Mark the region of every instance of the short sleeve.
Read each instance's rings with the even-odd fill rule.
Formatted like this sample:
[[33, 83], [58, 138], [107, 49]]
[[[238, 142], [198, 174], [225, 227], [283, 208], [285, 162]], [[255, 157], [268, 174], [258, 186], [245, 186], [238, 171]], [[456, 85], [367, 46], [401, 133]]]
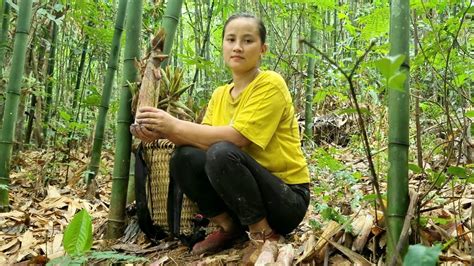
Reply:
[[276, 84], [270, 83], [264, 83], [255, 87], [243, 105], [240, 112], [235, 116], [232, 126], [249, 140], [264, 150], [272, 138], [280, 122], [286, 105], [285, 98]]
[[217, 93], [218, 90], [215, 90], [212, 95], [210, 100], [209, 100], [205, 114], [201, 124], [208, 125], [212, 125], [214, 109], [215, 105], [214, 102], [216, 101]]

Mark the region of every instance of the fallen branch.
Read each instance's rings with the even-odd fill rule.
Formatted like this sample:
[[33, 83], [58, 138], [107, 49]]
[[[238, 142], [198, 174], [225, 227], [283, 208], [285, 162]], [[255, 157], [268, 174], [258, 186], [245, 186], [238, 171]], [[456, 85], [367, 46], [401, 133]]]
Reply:
[[[410, 197], [410, 201], [408, 210], [407, 211], [402, 229], [399, 240], [396, 246], [396, 254], [400, 254], [400, 253], [402, 249], [405, 245], [409, 234], [408, 232], [410, 227], [410, 222], [414, 217], [415, 207], [418, 200], [418, 195], [415, 191], [410, 189], [409, 193]], [[390, 261], [389, 266], [392, 266], [396, 264], [398, 259], [398, 256], [392, 256], [391, 260]]]

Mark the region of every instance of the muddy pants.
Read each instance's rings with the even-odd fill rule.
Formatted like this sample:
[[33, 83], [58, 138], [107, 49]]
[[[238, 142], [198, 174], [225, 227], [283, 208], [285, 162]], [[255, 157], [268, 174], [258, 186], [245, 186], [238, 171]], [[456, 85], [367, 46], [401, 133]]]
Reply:
[[247, 154], [230, 142], [218, 142], [210, 147], [207, 151], [188, 146], [178, 147], [173, 154], [170, 163], [170, 177], [176, 181], [186, 196], [197, 204], [202, 214], [210, 218], [225, 212], [236, 218], [236, 222], [246, 226], [257, 222], [266, 217], [268, 222], [272, 229], [281, 234], [289, 233], [298, 226], [305, 214], [308, 206], [310, 197], [308, 184], [288, 185], [272, 174]]

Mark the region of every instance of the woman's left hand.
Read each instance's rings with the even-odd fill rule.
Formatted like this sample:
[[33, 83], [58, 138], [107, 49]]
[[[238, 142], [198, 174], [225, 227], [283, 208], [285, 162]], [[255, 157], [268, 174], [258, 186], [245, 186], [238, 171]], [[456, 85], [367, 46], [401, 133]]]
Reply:
[[166, 137], [166, 136], [171, 134], [175, 131], [176, 127], [180, 120], [174, 117], [165, 111], [152, 107], [143, 107], [138, 110], [139, 111], [136, 117], [136, 121], [139, 125], [144, 127], [148, 132], [155, 132], [159, 135]]

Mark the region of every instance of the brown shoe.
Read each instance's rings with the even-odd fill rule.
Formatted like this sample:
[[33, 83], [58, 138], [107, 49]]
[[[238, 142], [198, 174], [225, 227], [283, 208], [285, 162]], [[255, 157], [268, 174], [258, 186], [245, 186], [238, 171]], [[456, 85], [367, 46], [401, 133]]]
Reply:
[[197, 255], [205, 253], [215, 252], [217, 251], [231, 246], [234, 241], [241, 236], [241, 232], [225, 232], [221, 229], [210, 234], [203, 240], [197, 243], [193, 246], [192, 253]]

